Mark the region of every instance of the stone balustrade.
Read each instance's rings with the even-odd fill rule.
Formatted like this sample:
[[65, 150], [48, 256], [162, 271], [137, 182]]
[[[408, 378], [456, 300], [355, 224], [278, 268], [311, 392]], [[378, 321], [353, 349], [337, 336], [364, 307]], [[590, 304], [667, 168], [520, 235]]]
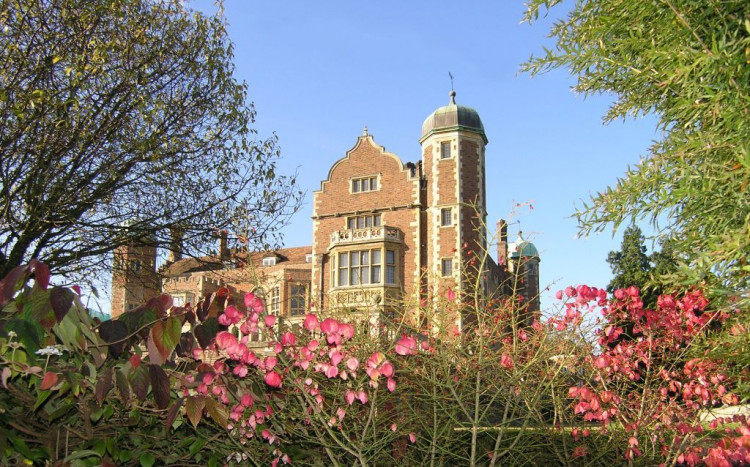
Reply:
[[400, 243], [403, 241], [402, 234], [400, 230], [394, 227], [384, 226], [377, 226], [375, 227], [369, 227], [361, 229], [345, 229], [337, 231], [331, 234], [330, 239], [330, 246], [332, 247], [337, 245], [353, 243], [363, 243], [381, 241]]

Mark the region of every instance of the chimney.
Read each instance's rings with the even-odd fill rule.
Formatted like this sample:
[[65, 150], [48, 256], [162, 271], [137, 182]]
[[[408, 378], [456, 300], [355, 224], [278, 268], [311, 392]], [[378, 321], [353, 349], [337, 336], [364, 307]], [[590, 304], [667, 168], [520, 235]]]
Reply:
[[497, 223], [497, 261], [498, 265], [503, 266], [507, 265], [508, 246], [507, 223], [504, 219], [500, 219]]
[[170, 236], [169, 253], [168, 262], [173, 263], [178, 261], [182, 259], [183, 247], [183, 229], [174, 226], [170, 228]]
[[222, 230], [220, 233], [219, 254], [221, 262], [229, 259], [229, 250], [227, 244], [228, 233], [227, 230]]

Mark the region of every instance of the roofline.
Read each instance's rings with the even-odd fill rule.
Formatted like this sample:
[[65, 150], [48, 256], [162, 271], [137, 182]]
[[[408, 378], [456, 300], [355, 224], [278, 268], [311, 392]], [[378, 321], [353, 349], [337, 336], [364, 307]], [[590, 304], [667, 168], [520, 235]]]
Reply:
[[469, 132], [480, 135], [483, 139], [485, 146], [489, 142], [484, 130], [479, 130], [475, 128], [462, 125], [455, 125], [450, 127], [442, 127], [435, 129], [430, 130], [427, 134], [423, 135], [418, 141], [421, 144], [433, 135], [442, 133], [451, 132], [458, 132], [462, 131], [465, 132]]

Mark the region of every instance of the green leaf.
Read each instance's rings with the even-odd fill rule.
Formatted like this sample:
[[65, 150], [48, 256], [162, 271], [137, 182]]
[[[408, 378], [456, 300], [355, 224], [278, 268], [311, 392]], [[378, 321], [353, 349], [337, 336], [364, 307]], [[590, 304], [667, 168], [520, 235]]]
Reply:
[[44, 330], [49, 331], [57, 322], [53, 309], [50, 303], [50, 298], [51, 290], [43, 290], [39, 288], [33, 288], [31, 296], [31, 301], [24, 306], [24, 310], [22, 317], [28, 321], [38, 323]]
[[168, 360], [180, 340], [182, 323], [180, 319], [175, 317], [171, 317], [166, 320], [156, 322], [151, 329], [148, 341], [149, 357], [150, 361], [158, 365], [162, 364]]
[[155, 457], [152, 453], [148, 452], [145, 452], [140, 455], [139, 459], [141, 467], [151, 467], [154, 465], [155, 461]]
[[79, 330], [80, 323], [75, 321], [75, 317], [73, 313], [67, 313], [63, 319], [54, 326], [52, 330], [55, 335], [60, 339], [61, 343], [70, 349], [86, 350], [86, 342]]
[[149, 376], [149, 371], [143, 363], [130, 373], [130, 385], [135, 395], [141, 402], [145, 400], [147, 396], [150, 383]]
[[130, 386], [128, 382], [127, 378], [125, 374], [120, 368], [115, 371], [115, 377], [116, 385], [122, 401], [123, 405], [127, 406], [129, 402], [130, 398]]
[[40, 348], [44, 334], [44, 330], [38, 324], [22, 319], [14, 318], [9, 321], [6, 327], [6, 331], [14, 331], [17, 335], [17, 339], [23, 344], [30, 362], [34, 362], [38, 359], [35, 353]]
[[209, 415], [222, 429], [226, 429], [228, 421], [226, 412], [220, 403], [210, 398], [206, 398], [206, 409]]
[[207, 441], [201, 438], [198, 438], [190, 445], [189, 452], [191, 456], [194, 456], [201, 451], [201, 449], [205, 446], [206, 442]]
[[204, 322], [195, 328], [195, 336], [200, 346], [204, 349], [208, 347], [211, 343], [220, 329], [220, 325], [217, 318], [213, 317], [208, 319]]
[[40, 406], [46, 402], [50, 395], [51, 395], [52, 391], [48, 390], [43, 390], [38, 393], [37, 399], [33, 407], [33, 410], [37, 410]]

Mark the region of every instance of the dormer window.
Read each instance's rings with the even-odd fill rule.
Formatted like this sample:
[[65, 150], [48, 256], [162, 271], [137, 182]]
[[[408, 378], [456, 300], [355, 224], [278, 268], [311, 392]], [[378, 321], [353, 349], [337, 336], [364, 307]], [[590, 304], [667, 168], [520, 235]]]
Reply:
[[308, 263], [312, 263], [313, 261], [313, 254], [306, 254], [305, 258], [305, 262]]
[[266, 267], [275, 266], [277, 263], [277, 259], [276, 255], [271, 257], [267, 257], [263, 258], [262, 263], [264, 267]]

